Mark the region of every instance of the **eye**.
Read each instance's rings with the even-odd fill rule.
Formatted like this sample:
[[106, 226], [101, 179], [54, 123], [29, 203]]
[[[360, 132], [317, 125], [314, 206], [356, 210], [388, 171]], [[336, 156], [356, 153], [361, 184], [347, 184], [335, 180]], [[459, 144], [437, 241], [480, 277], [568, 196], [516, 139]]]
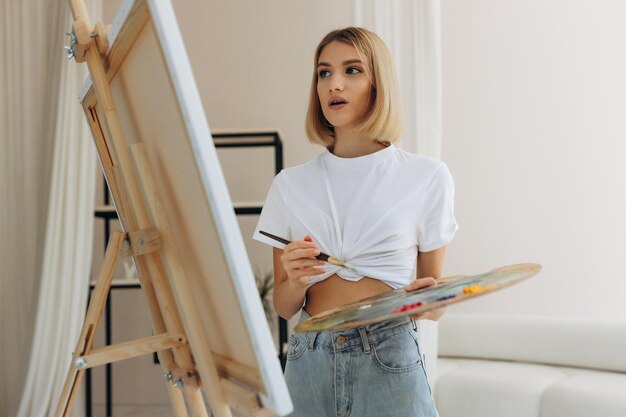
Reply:
[[355, 67], [349, 67], [346, 69], [346, 73], [349, 74], [357, 74], [362, 72], [359, 68]]
[[321, 70], [318, 75], [319, 75], [319, 78], [325, 78], [329, 76], [330, 75], [330, 71], [326, 70]]

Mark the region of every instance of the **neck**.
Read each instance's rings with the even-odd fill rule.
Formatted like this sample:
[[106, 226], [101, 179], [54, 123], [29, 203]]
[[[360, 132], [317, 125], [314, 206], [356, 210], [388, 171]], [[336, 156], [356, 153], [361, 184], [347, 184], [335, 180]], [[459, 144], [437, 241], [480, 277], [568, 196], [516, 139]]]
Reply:
[[346, 158], [352, 158], [367, 155], [378, 151], [385, 148], [387, 146], [372, 138], [363, 137], [363, 134], [353, 129], [342, 128], [344, 129], [335, 129], [335, 142], [331, 152], [336, 156]]

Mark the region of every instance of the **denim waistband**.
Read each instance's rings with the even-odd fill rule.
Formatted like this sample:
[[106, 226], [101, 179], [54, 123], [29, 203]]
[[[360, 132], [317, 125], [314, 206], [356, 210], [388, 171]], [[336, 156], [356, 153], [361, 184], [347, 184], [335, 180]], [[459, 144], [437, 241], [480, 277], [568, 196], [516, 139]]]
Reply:
[[[338, 351], [362, 346], [365, 351], [369, 352], [370, 348], [369, 344], [378, 342], [411, 329], [416, 330], [416, 325], [415, 320], [408, 316], [401, 318], [383, 321], [359, 327], [336, 331], [312, 332], [305, 333], [310, 349], [313, 349], [315, 345], [327, 347]], [[303, 309], [300, 318], [300, 322], [310, 318], [307, 312]]]

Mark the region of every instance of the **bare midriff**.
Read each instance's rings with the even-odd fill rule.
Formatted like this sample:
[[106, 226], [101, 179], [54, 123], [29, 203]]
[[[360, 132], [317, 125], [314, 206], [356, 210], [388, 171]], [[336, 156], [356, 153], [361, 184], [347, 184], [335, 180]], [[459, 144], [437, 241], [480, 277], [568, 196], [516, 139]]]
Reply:
[[391, 290], [391, 287], [379, 280], [365, 277], [355, 282], [344, 279], [335, 274], [324, 280], [315, 284], [309, 288], [306, 294], [306, 303], [304, 308], [307, 313], [312, 316], [331, 309], [356, 302], [379, 294]]

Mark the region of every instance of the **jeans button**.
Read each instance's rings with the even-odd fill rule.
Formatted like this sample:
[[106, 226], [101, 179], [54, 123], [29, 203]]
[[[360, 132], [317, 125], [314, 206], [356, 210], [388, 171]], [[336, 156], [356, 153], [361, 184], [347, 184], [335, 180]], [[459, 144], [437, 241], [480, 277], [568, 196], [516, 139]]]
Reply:
[[336, 341], [337, 341], [338, 344], [342, 344], [346, 342], [346, 337], [344, 336], [339, 336]]

